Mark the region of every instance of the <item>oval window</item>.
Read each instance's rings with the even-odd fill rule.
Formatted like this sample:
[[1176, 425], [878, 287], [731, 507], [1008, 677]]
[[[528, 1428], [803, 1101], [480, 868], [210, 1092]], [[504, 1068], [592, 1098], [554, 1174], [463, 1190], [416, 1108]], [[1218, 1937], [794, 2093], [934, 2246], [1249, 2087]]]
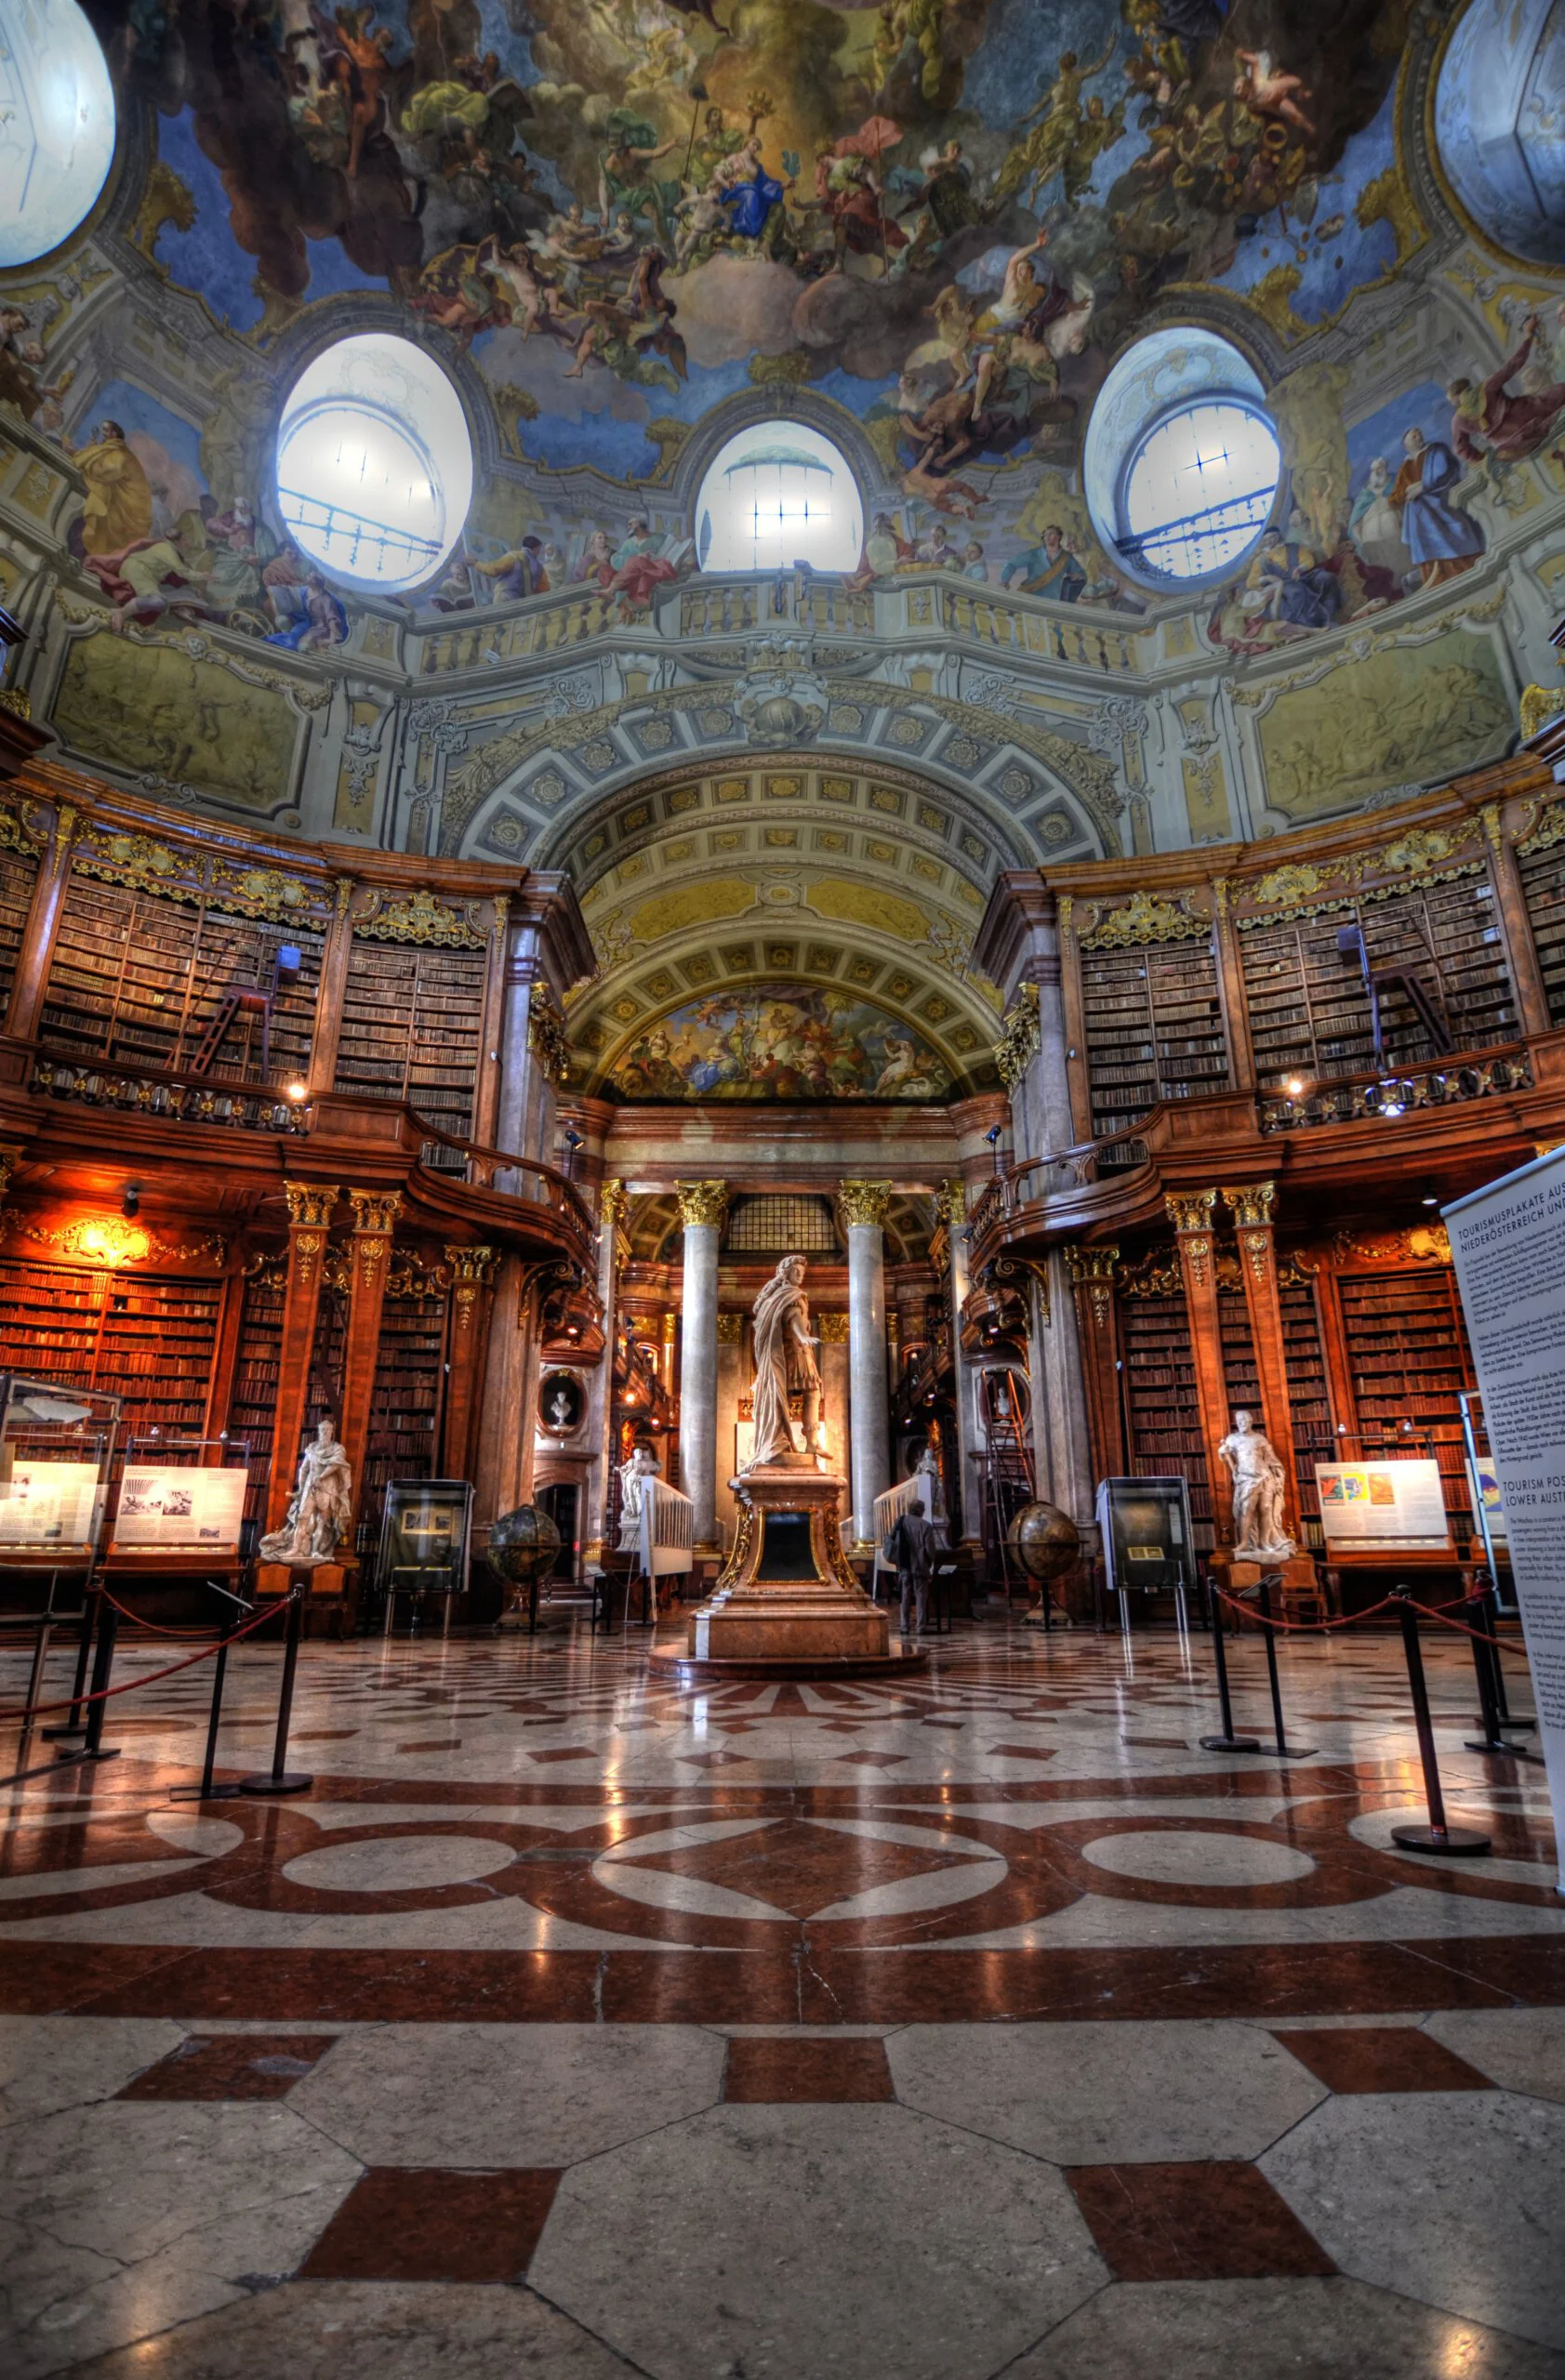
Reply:
[[403, 337], [372, 332], [342, 340], [316, 358], [295, 383], [285, 406], [277, 441], [276, 475], [279, 510], [298, 546], [335, 579], [391, 593], [421, 585], [444, 562], [461, 535], [472, 492], [472, 451], [466, 416], [453, 383], [430, 355]]

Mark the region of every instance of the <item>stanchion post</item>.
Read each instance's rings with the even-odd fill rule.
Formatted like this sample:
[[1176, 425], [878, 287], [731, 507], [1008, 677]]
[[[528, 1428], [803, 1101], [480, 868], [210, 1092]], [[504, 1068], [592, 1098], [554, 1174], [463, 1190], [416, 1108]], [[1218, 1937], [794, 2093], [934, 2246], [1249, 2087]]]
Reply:
[[105, 1595], [100, 1602], [85, 1742], [79, 1754], [64, 1753], [61, 1757], [93, 1761], [118, 1756], [118, 1748], [104, 1749], [100, 1741], [106, 1712], [105, 1697], [110, 1684], [116, 1635], [117, 1617], [113, 1606]]
[[1222, 1611], [1216, 1590], [1208, 1573], [1205, 1582], [1210, 1628], [1212, 1633], [1223, 1731], [1219, 1736], [1205, 1736], [1200, 1739], [1201, 1749], [1232, 1752], [1258, 1752], [1261, 1749], [1259, 1739], [1253, 1737], [1236, 1737], [1233, 1728], [1229, 1686], [1227, 1669]]
[[1309, 1757], [1316, 1747], [1290, 1747], [1286, 1740], [1280, 1692], [1280, 1673], [1276, 1648], [1276, 1631], [1272, 1623], [1270, 1580], [1275, 1574], [1262, 1574], [1257, 1590], [1262, 1620], [1276, 1739], [1275, 1755], [1286, 1759]]
[[238, 1790], [246, 1796], [270, 1797], [296, 1794], [312, 1790], [313, 1776], [286, 1770], [287, 1745], [303, 1608], [309, 1584], [307, 1573], [302, 1582], [296, 1573], [288, 1593], [284, 1663], [272, 1769], [242, 1779]]
[[83, 1587], [83, 1605], [78, 1633], [76, 1664], [72, 1692], [73, 1697], [66, 1722], [40, 1730], [44, 1740], [59, 1740], [86, 1735], [86, 1726], [80, 1713], [86, 1690], [87, 1672], [96, 1620], [102, 1606], [101, 1592], [88, 1576]]
[[1448, 1826], [1439, 1772], [1418, 1629], [1418, 1609], [1409, 1591], [1403, 1587], [1392, 1591], [1398, 1606], [1421, 1761], [1429, 1821], [1426, 1826], [1395, 1826], [1391, 1831], [1393, 1842], [1402, 1848], [1440, 1856], [1473, 1857], [1489, 1854], [1492, 1838], [1475, 1831]]
[[1467, 1740], [1465, 1748], [1485, 1754], [1519, 1759], [1542, 1765], [1541, 1756], [1507, 1739], [1504, 1731], [1506, 1725], [1516, 1725], [1504, 1716], [1504, 1686], [1498, 1650], [1485, 1636], [1492, 1635], [1497, 1622], [1492, 1589], [1478, 1593], [1475, 1614], [1478, 1623], [1471, 1639], [1476, 1680], [1479, 1699], [1483, 1740]]

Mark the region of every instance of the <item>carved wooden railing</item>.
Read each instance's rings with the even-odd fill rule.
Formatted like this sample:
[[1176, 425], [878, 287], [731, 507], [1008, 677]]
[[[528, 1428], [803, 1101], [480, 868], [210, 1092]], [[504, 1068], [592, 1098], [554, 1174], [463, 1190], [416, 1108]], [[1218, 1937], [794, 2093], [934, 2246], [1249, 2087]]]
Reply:
[[1526, 1045], [1517, 1040], [1491, 1050], [1373, 1070], [1311, 1083], [1291, 1095], [1285, 1091], [1261, 1095], [1256, 1104], [1260, 1130], [1267, 1133], [1370, 1120], [1392, 1124], [1412, 1114], [1533, 1088], [1531, 1056]]

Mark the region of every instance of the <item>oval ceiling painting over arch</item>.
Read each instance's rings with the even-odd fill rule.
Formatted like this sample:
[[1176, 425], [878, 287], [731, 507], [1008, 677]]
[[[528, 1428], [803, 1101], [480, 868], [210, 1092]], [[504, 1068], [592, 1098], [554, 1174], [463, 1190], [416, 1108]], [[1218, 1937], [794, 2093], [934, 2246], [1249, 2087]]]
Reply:
[[948, 1068], [929, 1045], [895, 1017], [853, 994], [793, 982], [766, 982], [685, 1002], [639, 1034], [612, 1067], [603, 1088], [624, 1100], [892, 1099], [928, 1102], [946, 1098], [952, 1087]]

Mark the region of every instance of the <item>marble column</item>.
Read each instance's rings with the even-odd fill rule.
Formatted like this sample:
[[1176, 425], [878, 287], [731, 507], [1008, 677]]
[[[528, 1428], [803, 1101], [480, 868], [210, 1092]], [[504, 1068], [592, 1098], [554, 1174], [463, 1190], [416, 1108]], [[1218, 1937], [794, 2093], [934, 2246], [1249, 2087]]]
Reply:
[[853, 1178], [839, 1183], [838, 1202], [846, 1230], [849, 1274], [849, 1346], [852, 1515], [855, 1549], [872, 1545], [875, 1537], [874, 1499], [890, 1486], [883, 1224], [891, 1196], [891, 1183]]
[[680, 1467], [683, 1488], [695, 1504], [694, 1528], [696, 1553], [720, 1553], [716, 1512], [719, 1247], [729, 1191], [724, 1181], [678, 1181], [675, 1185], [683, 1232], [683, 1268], [681, 1321]]
[[966, 1231], [966, 1192], [962, 1179], [953, 1177], [946, 1182], [936, 1198], [936, 1212], [946, 1224], [949, 1249], [949, 1320], [955, 1397], [962, 1541], [978, 1545], [983, 1538], [982, 1478], [975, 1431], [973, 1371], [962, 1346], [962, 1307], [970, 1287]]
[[615, 1442], [614, 1404], [615, 1356], [620, 1319], [617, 1307], [619, 1267], [629, 1244], [623, 1238], [622, 1223], [629, 1201], [624, 1181], [613, 1176], [603, 1181], [598, 1198], [599, 1244], [598, 1293], [603, 1312], [604, 1353], [589, 1383], [588, 1428], [595, 1451], [589, 1485], [583, 1538], [585, 1562], [600, 1563], [604, 1550], [612, 1470], [618, 1451]]

